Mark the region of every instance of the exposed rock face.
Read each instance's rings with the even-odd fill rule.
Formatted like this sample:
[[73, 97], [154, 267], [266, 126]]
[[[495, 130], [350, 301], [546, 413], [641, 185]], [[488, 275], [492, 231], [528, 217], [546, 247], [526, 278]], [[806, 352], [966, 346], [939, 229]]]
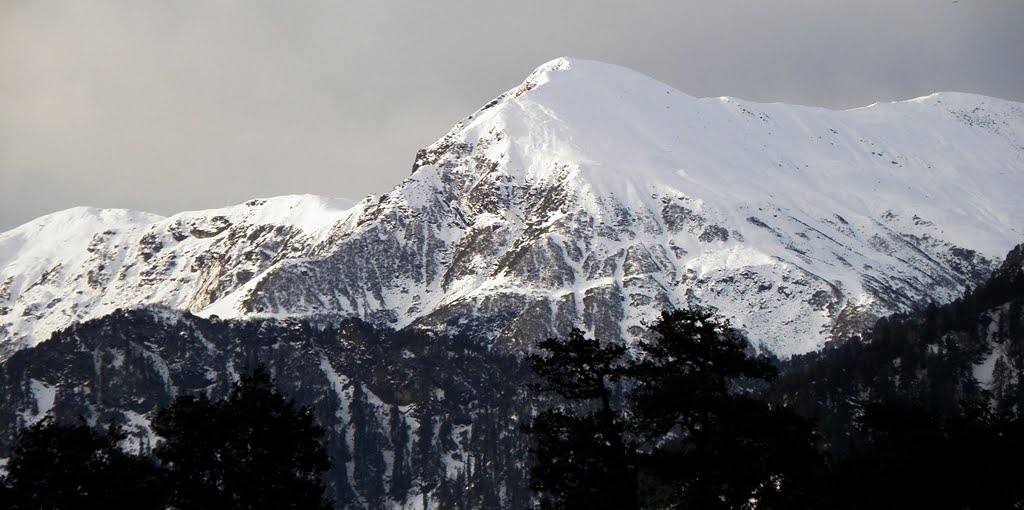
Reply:
[[[1021, 240], [1024, 211], [1016, 195], [1024, 188], [1024, 105], [980, 96], [944, 93], [913, 100], [841, 112], [777, 104], [757, 104], [729, 98], [695, 99], [629, 70], [593, 62], [559, 59], [537, 69], [527, 80], [463, 120], [438, 142], [416, 153], [413, 175], [387, 195], [368, 197], [348, 210], [313, 197], [289, 198], [161, 219], [107, 211], [74, 228], [89, 233], [86, 240], [52, 248], [29, 264], [23, 246], [62, 227], [57, 214], [0, 236], [0, 333], [6, 354], [44, 339], [52, 330], [123, 307], [157, 304], [216, 317], [301, 317], [331, 320], [352, 315], [382, 325], [468, 333], [511, 351], [576, 325], [605, 339], [633, 339], [662, 309], [694, 303], [714, 307], [763, 347], [780, 355], [807, 352], [854, 333], [879, 315], [954, 298], [986, 277], [1002, 254]], [[282, 220], [272, 214], [291, 210]]]

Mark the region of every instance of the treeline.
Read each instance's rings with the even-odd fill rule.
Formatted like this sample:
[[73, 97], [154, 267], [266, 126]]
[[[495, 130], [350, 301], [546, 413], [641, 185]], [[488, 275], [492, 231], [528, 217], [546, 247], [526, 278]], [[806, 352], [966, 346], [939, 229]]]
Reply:
[[800, 415], [792, 408], [763, 398], [778, 374], [770, 360], [753, 356], [740, 335], [708, 310], [693, 308], [665, 314], [652, 328], [655, 339], [637, 344], [636, 357], [630, 357], [624, 347], [588, 339], [578, 330], [565, 339], [548, 339], [531, 359], [543, 381], [538, 388], [559, 395], [526, 429], [533, 439], [530, 487], [537, 492], [541, 509], [632, 508], [770, 509], [989, 508], [1018, 508], [1024, 505], [1024, 487], [1016, 482], [1017, 470], [1010, 469], [1024, 454], [1024, 419], [1014, 406], [992, 405], [986, 399], [960, 403], [960, 412], [951, 416], [913, 400], [860, 401], [858, 415], [851, 424], [865, 440], [834, 456], [820, 439], [814, 420]]
[[842, 509], [909, 508], [1024, 508], [1024, 487], [1016, 481], [1016, 464], [1024, 453], [1024, 422], [1019, 375], [1024, 367], [1021, 302], [1024, 297], [1024, 247], [1017, 247], [987, 283], [951, 305], [927, 308], [917, 314], [881, 320], [866, 338], [780, 364], [754, 355], [738, 332], [708, 310], [697, 308], [667, 313], [651, 328], [652, 336], [629, 353], [624, 347], [586, 338], [578, 330], [564, 339], [548, 339], [530, 359], [542, 381], [536, 388], [552, 396], [527, 430], [532, 440], [531, 488], [537, 493], [539, 508], [689, 508], [714, 509], [831, 508]]
[[215, 400], [227, 398], [233, 385], [232, 367], [266, 363], [282, 392], [312, 410], [316, 422], [325, 429], [327, 453], [332, 466], [322, 474], [327, 495], [337, 508], [360, 509], [419, 507], [434, 509], [526, 508], [531, 496], [526, 483], [526, 443], [519, 429], [520, 418], [531, 415], [525, 384], [531, 374], [528, 366], [516, 357], [492, 351], [477, 338], [456, 337], [415, 330], [393, 331], [350, 319], [330, 328], [300, 320], [211, 321], [185, 314], [168, 321], [166, 311], [157, 314], [141, 309], [124, 311], [78, 325], [33, 348], [21, 351], [0, 365], [0, 474], [27, 410], [35, 410], [41, 401], [34, 387], [40, 383], [55, 390], [52, 405], [43, 404], [60, 424], [80, 424], [80, 415], [104, 429], [114, 420], [131, 436], [122, 446], [139, 439], [145, 448], [159, 446], [161, 439], [154, 429], [146, 429], [159, 409], [170, 406], [178, 394], [204, 394]]
[[58, 423], [49, 416], [19, 432], [6, 466], [7, 473], [0, 481], [0, 507], [12, 509], [126, 508], [139, 509], [327, 509], [333, 506], [325, 496], [321, 475], [330, 466], [325, 449], [323, 429], [316, 424], [309, 407], [300, 407], [278, 392], [266, 369], [259, 367], [241, 376], [225, 399], [214, 401], [201, 396], [181, 396], [156, 414], [150, 426], [163, 440], [151, 451], [136, 443], [118, 424], [92, 427], [83, 422], [74, 424]]
[[778, 372], [767, 359], [752, 357], [738, 332], [706, 310], [694, 308], [666, 314], [651, 328], [657, 339], [637, 344], [636, 357], [630, 357], [623, 346], [587, 339], [577, 330], [564, 340], [550, 339], [538, 345], [544, 352], [529, 356], [543, 382], [537, 388], [557, 393], [559, 403], [541, 412], [526, 430], [534, 440], [531, 488], [538, 492], [540, 508], [743, 508], [755, 500], [760, 508], [818, 508], [821, 496], [816, 489], [824, 462], [815, 449], [811, 423], [785, 408], [775, 407], [741, 389], [739, 384], [771, 380]]
[[943, 416], [960, 416], [976, 407], [975, 402], [990, 402], [1002, 408], [1024, 410], [1024, 386], [1019, 383], [1024, 371], [1024, 244], [1009, 252], [1002, 266], [985, 283], [954, 302], [941, 306], [931, 305], [916, 313], [883, 318], [863, 338], [790, 359], [781, 365], [783, 373], [768, 397], [818, 421], [824, 445], [831, 454], [842, 456], [868, 439], [856, 425], [866, 402], [898, 402], [934, 410]]

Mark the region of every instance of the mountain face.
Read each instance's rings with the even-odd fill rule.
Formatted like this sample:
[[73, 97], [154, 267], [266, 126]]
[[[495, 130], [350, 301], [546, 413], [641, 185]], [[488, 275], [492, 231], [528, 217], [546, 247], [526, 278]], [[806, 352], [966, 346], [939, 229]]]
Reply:
[[[830, 341], [861, 333], [876, 317], [955, 300], [996, 270], [994, 280], [1018, 282], [1024, 251], [1005, 252], [1021, 241], [1024, 212], [1017, 195], [1024, 186], [1024, 105], [975, 95], [943, 93], [908, 101], [841, 111], [719, 98], [695, 99], [625, 68], [562, 58], [541, 66], [522, 83], [464, 119], [439, 141], [415, 154], [412, 174], [393, 191], [356, 202], [311, 196], [286, 196], [164, 218], [144, 213], [81, 208], [55, 213], [0, 235], [0, 458], [7, 456], [13, 431], [50, 413], [60, 420], [127, 421], [141, 449], [156, 442], [147, 420], [181, 393], [222, 397], [239, 371], [258, 362], [266, 363], [286, 393], [313, 407], [326, 428], [333, 467], [327, 478], [333, 498], [344, 508], [520, 508], [529, 503], [520, 419], [533, 413], [527, 373], [516, 356], [536, 340], [580, 327], [601, 339], [633, 341], [664, 308], [698, 304], [715, 308], [764, 349], [783, 356], [818, 351]], [[819, 355], [793, 356], [781, 400], [814, 416], [853, 416], [855, 397], [947, 391], [928, 381], [953, 381], [952, 397], [984, 395], [1021, 402], [1020, 302], [983, 286], [951, 327], [943, 312], [918, 321], [938, 333], [920, 341], [837, 342]], [[844, 437], [846, 424], [824, 424], [836, 439]], [[819, 375], [852, 373], [858, 376], [830, 382]], [[880, 362], [850, 369], [854, 359]]]
[[52, 333], [73, 323], [107, 315], [117, 309], [151, 305], [198, 311], [224, 297], [227, 293], [282, 260], [318, 256], [317, 249], [334, 224], [346, 216], [351, 201], [310, 196], [288, 196], [262, 200], [253, 200], [239, 206], [215, 210], [182, 213], [168, 218], [128, 211], [75, 208], [43, 217], [0, 235], [0, 359], [16, 350], [46, 340]]
[[627, 69], [594, 62], [559, 58], [538, 68], [521, 84], [468, 116], [437, 142], [416, 154], [412, 175], [388, 194], [368, 197], [354, 206], [317, 197], [286, 197], [164, 218], [138, 213], [76, 209], [48, 216], [0, 235], [0, 335], [4, 357], [75, 322], [142, 305], [160, 305], [206, 317], [233, 318], [299, 317], [324, 323], [348, 316], [395, 328], [411, 327], [471, 335], [503, 351], [518, 352], [531, 342], [578, 326], [605, 340], [633, 339], [665, 308], [693, 303], [714, 307], [763, 348], [783, 356], [811, 351], [858, 332], [878, 316], [953, 299], [984, 279], [1022, 235], [1024, 212], [1017, 195], [1024, 186], [1024, 104], [953, 92], [845, 111], [717, 98], [696, 99]]

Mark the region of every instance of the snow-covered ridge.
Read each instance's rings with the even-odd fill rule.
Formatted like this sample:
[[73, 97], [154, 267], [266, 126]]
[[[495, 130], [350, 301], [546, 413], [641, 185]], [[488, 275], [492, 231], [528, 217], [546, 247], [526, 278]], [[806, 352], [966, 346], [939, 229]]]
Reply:
[[[52, 329], [121, 306], [150, 302], [220, 317], [269, 316], [333, 317], [351, 315], [384, 324], [465, 331], [509, 349], [578, 325], [603, 338], [633, 338], [662, 308], [697, 303], [716, 307], [758, 343], [780, 355], [807, 351], [855, 331], [874, 317], [930, 301], [948, 301], [982, 279], [1023, 236], [1024, 208], [1016, 195], [1024, 188], [1024, 104], [969, 94], [945, 93], [844, 111], [722, 98], [694, 98], [626, 68], [564, 57], [540, 66], [522, 83], [462, 120], [446, 135], [416, 155], [413, 175], [386, 195], [367, 197], [347, 212], [307, 197], [301, 207], [260, 207], [259, 220], [233, 217], [245, 211], [188, 213], [134, 228], [155, 235], [161, 250], [124, 251], [141, 243], [101, 240], [88, 258], [40, 241], [48, 256], [32, 278], [48, 293], [27, 293], [26, 281], [2, 287], [12, 271], [0, 270], [0, 334], [32, 344]], [[79, 287], [108, 258], [118, 261], [114, 286]], [[58, 265], [64, 280], [51, 284], [43, 275]]]
[[696, 99], [649, 78], [620, 67], [594, 62], [561, 58], [539, 67], [525, 84], [543, 84], [524, 98], [513, 92], [501, 103], [481, 111], [448, 135], [473, 140], [485, 139], [495, 131], [516, 139], [505, 141], [511, 169], [522, 170], [526, 179], [544, 178], [560, 162], [578, 162], [587, 182], [603, 196], [628, 190], [646, 196], [645, 189], [667, 184], [687, 194], [704, 194], [735, 203], [763, 201], [770, 196], [803, 207], [835, 212], [850, 209], [876, 216], [910, 205], [950, 228], [960, 228], [956, 237], [970, 247], [997, 258], [1015, 244], [999, 237], [998, 232], [1024, 237], [1019, 209], [1012, 218], [995, 210], [1013, 210], [1020, 187], [1006, 185], [1021, 181], [1024, 170], [1024, 104], [971, 94], [944, 92], [900, 102], [882, 103], [847, 111], [780, 104], [760, 104], [727, 97]]
[[345, 218], [353, 204], [350, 200], [304, 195], [252, 200], [237, 206], [201, 211], [183, 212], [166, 218], [144, 212], [78, 207], [47, 215], [0, 234], [0, 338], [7, 344], [0, 347], [0, 354], [47, 339], [50, 333], [74, 322], [102, 316], [115, 309], [156, 303], [194, 311], [217, 299], [224, 289], [259, 274], [277, 259], [305, 255], [328, 235], [332, 226]]
[[[697, 301], [717, 307], [776, 353], [803, 352], [844, 334], [843, 327], [930, 300], [948, 301], [977, 280], [1021, 238], [1022, 209], [1016, 195], [1024, 182], [1024, 104], [970, 94], [944, 93], [846, 111], [780, 104], [761, 104], [730, 98], [693, 98], [657, 81], [613, 65], [560, 58], [540, 67], [523, 83], [463, 120], [447, 135], [417, 155], [416, 172], [405, 188], [410, 203], [420, 204], [419, 183], [453, 181], [477, 208], [487, 194], [513, 197], [524, 188], [554, 192], [558, 207], [513, 210], [504, 220], [514, 225], [544, 214], [546, 225], [577, 230], [579, 214], [602, 222], [614, 232], [561, 235], [567, 239], [612, 240], [605, 247], [583, 246], [583, 261], [601, 260], [610, 279], [552, 289], [545, 298], [553, 304], [573, 294], [567, 314], [590, 327], [580, 295], [598, 295], [628, 303], [605, 322], [624, 322], [623, 331], [649, 317], [656, 307]], [[527, 244], [505, 244], [549, 262], [574, 258], [571, 248], [558, 255], [558, 233], [549, 230]], [[628, 273], [639, 257], [649, 270], [642, 279]], [[480, 230], [496, 222], [491, 214], [475, 214]], [[488, 278], [462, 288], [486, 288], [496, 280]], [[524, 277], [510, 285], [535, 288], [531, 277]], [[596, 274], [571, 263], [563, 272]], [[468, 310], [482, 303], [467, 291]], [[490, 178], [496, 173], [513, 184]], [[558, 322], [558, 310], [548, 319]]]

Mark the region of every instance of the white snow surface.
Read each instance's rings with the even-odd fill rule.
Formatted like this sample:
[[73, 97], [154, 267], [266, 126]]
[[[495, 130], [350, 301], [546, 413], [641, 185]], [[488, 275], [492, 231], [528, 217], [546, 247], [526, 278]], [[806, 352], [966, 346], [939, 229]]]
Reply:
[[[124, 307], [155, 304], [221, 317], [313, 315], [355, 315], [394, 326], [459, 327], [472, 319], [449, 320], [452, 309], [485, 316], [499, 297], [519, 296], [541, 308], [596, 333], [631, 338], [665, 306], [712, 305], [764, 347], [782, 356], [813, 350], [839, 335], [834, 328], [841, 317], [890, 313], [924, 301], [951, 301], [971, 283], [963, 268], [979, 262], [996, 263], [1012, 246], [1023, 241], [1024, 105], [991, 97], [949, 92], [844, 111], [782, 104], [761, 104], [728, 97], [697, 99], [627, 68], [562, 57], [541, 66], [520, 84], [462, 121], [430, 148], [411, 176], [390, 193], [355, 204], [312, 196], [270, 198], [220, 210], [183, 213], [166, 219], [142, 213], [77, 208], [47, 216], [0, 235], [0, 341], [8, 352], [39, 342], [56, 329]], [[594, 318], [609, 309], [619, 326], [604, 330]], [[524, 325], [514, 321], [492, 337], [513, 336]], [[622, 303], [594, 305], [597, 296], [615, 296]]]
[[918, 216], [942, 225], [961, 245], [999, 257], [1024, 236], [1020, 229], [1024, 211], [1017, 205], [1024, 180], [1024, 105], [970, 94], [940, 93], [903, 102], [882, 104], [846, 111], [779, 104], [759, 104], [727, 97], [696, 99], [639, 74], [608, 64], [562, 58], [543, 65], [530, 77], [538, 86], [527, 95], [511, 99], [470, 120], [463, 133], [466, 140], [483, 138], [496, 129], [506, 134], [505, 153], [514, 161], [508, 168], [520, 171], [523, 179], [546, 179], [557, 165], [571, 163], [578, 185], [589, 188], [594, 197], [621, 196], [636, 208], [660, 208], [650, 197], [652, 190], [663, 196], [668, 188], [742, 218], [755, 205], [782, 206], [824, 216], [879, 217], [886, 212], [912, 209]]
[[[218, 295], [222, 286], [244, 274], [258, 275], [277, 257], [296, 256], [323, 240], [333, 225], [345, 218], [354, 203], [349, 200], [305, 195], [252, 200], [234, 207], [181, 213], [167, 218], [143, 212], [78, 207], [47, 215], [0, 235], [0, 343], [0, 353], [35, 344], [48, 338], [51, 333], [75, 322], [102, 316], [116, 309], [153, 304], [188, 310], [199, 310]], [[265, 245], [272, 240], [283, 244], [271, 250]]]
[[29, 379], [30, 390], [34, 398], [35, 409], [27, 409], [22, 412], [22, 417], [24, 420], [24, 425], [31, 425], [43, 419], [51, 410], [55, 403], [56, 394], [57, 388], [36, 379]]

